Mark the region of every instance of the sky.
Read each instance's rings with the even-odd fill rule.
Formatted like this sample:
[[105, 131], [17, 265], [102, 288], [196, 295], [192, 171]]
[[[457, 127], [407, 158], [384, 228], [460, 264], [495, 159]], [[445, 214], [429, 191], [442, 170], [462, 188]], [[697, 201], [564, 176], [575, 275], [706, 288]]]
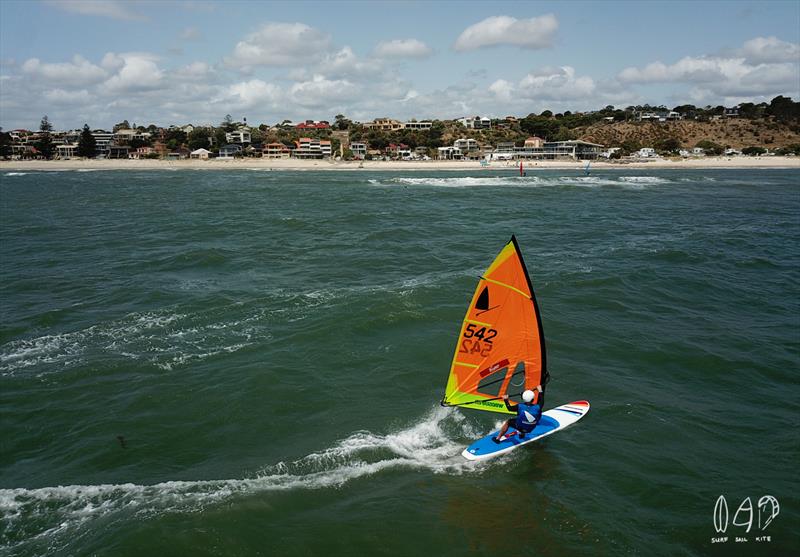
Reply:
[[0, 0], [0, 125], [4, 129], [36, 129], [45, 114], [56, 129], [109, 128], [124, 120], [141, 125], [217, 125], [228, 115], [253, 125], [284, 121], [333, 120], [338, 113], [358, 122], [386, 116], [400, 120], [452, 119], [466, 116], [523, 117], [531, 113], [598, 110], [606, 106], [657, 105], [733, 106], [741, 102], [767, 102], [780, 94], [800, 101], [800, 2], [795, 0], [727, 1], [561, 1], [425, 1], [287, 2], [167, 0]]

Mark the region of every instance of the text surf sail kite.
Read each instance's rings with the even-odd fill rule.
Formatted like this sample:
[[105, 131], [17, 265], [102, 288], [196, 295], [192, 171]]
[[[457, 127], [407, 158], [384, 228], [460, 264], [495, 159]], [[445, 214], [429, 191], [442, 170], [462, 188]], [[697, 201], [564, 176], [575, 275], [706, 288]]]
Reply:
[[501, 399], [507, 393], [512, 401], [519, 402], [521, 393], [527, 389], [534, 389], [540, 384], [544, 390], [547, 377], [545, 346], [539, 310], [531, 282], [516, 239], [512, 237], [480, 279], [461, 327], [442, 404], [446, 406], [461, 406], [502, 413], [509, 413]]

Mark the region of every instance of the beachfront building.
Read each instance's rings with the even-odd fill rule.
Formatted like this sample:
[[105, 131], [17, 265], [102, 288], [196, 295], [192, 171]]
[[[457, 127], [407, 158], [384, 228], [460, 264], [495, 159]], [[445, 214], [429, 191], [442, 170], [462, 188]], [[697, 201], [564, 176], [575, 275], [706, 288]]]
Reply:
[[404, 124], [396, 120], [388, 118], [376, 118], [373, 122], [363, 123], [362, 126], [367, 129], [373, 129], [383, 131], [395, 131], [404, 129]]
[[640, 148], [635, 154], [636, 157], [641, 158], [653, 158], [657, 156], [654, 148]]
[[409, 146], [402, 143], [398, 144], [390, 143], [386, 149], [386, 154], [391, 158], [397, 158], [410, 157], [411, 152]]
[[465, 154], [479, 151], [479, 145], [476, 139], [468, 138], [460, 138], [454, 142], [453, 147], [459, 150], [463, 154]]
[[231, 159], [238, 155], [241, 156], [243, 152], [242, 146], [238, 144], [230, 144], [220, 147], [218, 159]]
[[456, 120], [460, 123], [467, 129], [491, 129], [491, 119], [487, 117], [474, 116], [472, 117], [466, 117]]
[[252, 139], [249, 129], [241, 128], [240, 129], [232, 132], [226, 132], [226, 141], [230, 144], [240, 144], [251, 143]]
[[524, 149], [533, 149], [544, 148], [545, 140], [537, 136], [533, 136], [526, 139], [524, 143]]
[[129, 152], [129, 158], [137, 160], [149, 157], [158, 153], [153, 147], [147, 146], [137, 148], [134, 152]]
[[110, 159], [129, 159], [129, 154], [130, 149], [128, 146], [118, 145], [108, 145], [107, 157]]
[[440, 160], [457, 160], [463, 158], [463, 154], [458, 148], [450, 146], [451, 147], [439, 147], [437, 150], [437, 158]]
[[276, 142], [272, 143], [268, 143], [263, 146], [262, 157], [265, 158], [274, 160], [291, 158], [290, 157], [291, 152], [287, 146], [282, 143]]
[[332, 142], [329, 140], [320, 140], [319, 145], [320, 143], [320, 148], [323, 158], [330, 158], [332, 155]]
[[416, 122], [418, 121], [412, 121], [403, 123], [404, 129], [423, 130], [429, 130], [432, 126], [432, 122], [428, 121]]
[[65, 144], [58, 145], [56, 149], [58, 158], [63, 159], [68, 159], [76, 156], [78, 144], [76, 143], [63, 143]]
[[[322, 143], [319, 139], [303, 137], [296, 141], [295, 140], [296, 147], [293, 154], [294, 158], [307, 159], [318, 159], [323, 158], [323, 148]], [[330, 141], [327, 141], [327, 156], [330, 156]]]
[[350, 149], [353, 155], [353, 159], [363, 160], [366, 158], [367, 150], [367, 143], [360, 143], [354, 142], [350, 144]]
[[527, 139], [523, 147], [518, 147], [510, 142], [501, 142], [490, 154], [490, 159], [498, 160], [529, 159], [552, 160], [566, 158], [577, 160], [595, 160], [601, 156], [603, 146], [579, 140], [575, 140], [556, 142], [546, 142], [537, 137]]
[[193, 159], [204, 160], [208, 160], [211, 153], [210, 151], [203, 148], [200, 148], [195, 150], [190, 153], [190, 158]]
[[105, 157], [108, 156], [109, 148], [113, 141], [113, 133], [102, 130], [93, 130], [91, 133], [95, 140], [95, 152], [97, 156]]

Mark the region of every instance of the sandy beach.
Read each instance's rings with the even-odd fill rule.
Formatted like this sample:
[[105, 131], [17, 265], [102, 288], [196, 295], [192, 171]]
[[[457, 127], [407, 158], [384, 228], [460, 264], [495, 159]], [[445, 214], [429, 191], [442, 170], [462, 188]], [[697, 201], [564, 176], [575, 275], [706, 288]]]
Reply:
[[[210, 170], [254, 169], [263, 170], [328, 171], [336, 170], [349, 171], [507, 171], [519, 169], [519, 162], [511, 161], [493, 162], [485, 167], [474, 161], [346, 161], [290, 159], [276, 160], [253, 158], [249, 159], [173, 160], [129, 160], [125, 159], [103, 160], [86, 159], [13, 161], [0, 161], [0, 172], [19, 171], [42, 171], [90, 169], [95, 170], [164, 170], [169, 169]], [[658, 159], [629, 162], [592, 161], [591, 170], [614, 169], [694, 169], [713, 168], [718, 169], [795, 168], [800, 169], [800, 157], [775, 157], [711, 157], [692, 159]], [[534, 161], [524, 163], [525, 169], [583, 169], [585, 161]]]

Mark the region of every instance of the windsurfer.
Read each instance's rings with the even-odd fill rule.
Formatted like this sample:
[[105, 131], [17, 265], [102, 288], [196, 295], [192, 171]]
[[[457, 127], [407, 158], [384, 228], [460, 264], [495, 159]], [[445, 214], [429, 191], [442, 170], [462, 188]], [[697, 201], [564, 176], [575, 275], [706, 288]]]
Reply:
[[503, 400], [508, 410], [517, 414], [515, 418], [508, 419], [501, 428], [497, 436], [492, 439], [498, 444], [510, 427], [514, 427], [519, 433], [520, 437], [533, 430], [540, 419], [542, 414], [542, 408], [541, 399], [543, 391], [541, 385], [535, 387], [538, 394], [538, 398], [532, 390], [526, 390], [522, 395], [522, 402], [516, 405], [512, 405], [507, 394], [503, 395]]

